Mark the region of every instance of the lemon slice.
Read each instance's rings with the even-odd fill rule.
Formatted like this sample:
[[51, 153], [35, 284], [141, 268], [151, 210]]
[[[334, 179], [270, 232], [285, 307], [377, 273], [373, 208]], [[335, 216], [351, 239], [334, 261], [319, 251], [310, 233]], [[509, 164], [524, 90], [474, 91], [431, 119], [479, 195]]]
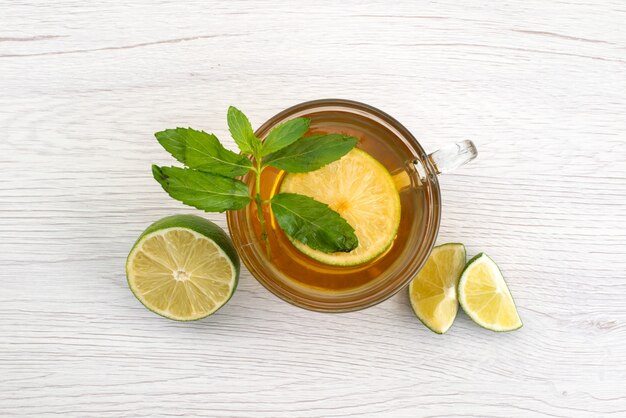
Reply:
[[468, 263], [460, 278], [458, 290], [461, 307], [472, 320], [481, 326], [493, 331], [510, 331], [518, 329], [523, 325], [519, 316], [513, 299], [501, 273], [495, 262], [484, 253], [480, 253]]
[[303, 194], [328, 205], [342, 216], [354, 229], [359, 242], [357, 248], [348, 253], [326, 253], [313, 249], [298, 241], [292, 241], [298, 250], [310, 257], [325, 264], [340, 266], [350, 266], [364, 263], [378, 256], [390, 247], [396, 235], [400, 221], [401, 208], [399, 195], [391, 176], [385, 167], [364, 151], [355, 148], [340, 159], [312, 172], [287, 174], [281, 186], [281, 192]]
[[126, 270], [129, 287], [139, 301], [152, 311], [167, 318], [182, 321], [196, 320], [212, 314], [225, 304], [233, 294], [237, 284], [239, 273], [239, 261], [230, 239], [222, 229], [206, 219], [191, 215], [175, 215], [157, 221], [145, 230], [136, 242], [127, 259]]
[[465, 266], [466, 258], [466, 252], [463, 244], [451, 243], [435, 247], [427, 261], [413, 281], [409, 284], [409, 296], [412, 307], [416, 315], [424, 325], [434, 332], [441, 334], [445, 333], [453, 323], [458, 311], [458, 305], [456, 288], [462, 271]]

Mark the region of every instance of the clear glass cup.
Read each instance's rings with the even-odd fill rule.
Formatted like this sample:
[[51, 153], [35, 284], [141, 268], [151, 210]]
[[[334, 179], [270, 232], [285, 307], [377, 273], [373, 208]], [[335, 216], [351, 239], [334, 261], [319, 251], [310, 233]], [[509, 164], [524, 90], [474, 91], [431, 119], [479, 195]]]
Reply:
[[[311, 131], [336, 132], [357, 136], [360, 140], [358, 146], [371, 154], [389, 169], [400, 192], [402, 211], [400, 229], [391, 249], [372, 262], [349, 268], [322, 265], [311, 260], [298, 263], [293, 269], [284, 269], [285, 259], [294, 248], [286, 240], [274, 242], [274, 248], [269, 255], [261, 238], [254, 202], [241, 210], [227, 212], [228, 225], [234, 244], [243, 262], [254, 277], [271, 292], [285, 301], [306, 309], [325, 312], [346, 312], [366, 308], [386, 300], [409, 283], [426, 261], [436, 241], [441, 215], [441, 196], [437, 175], [451, 171], [477, 157], [476, 148], [471, 141], [463, 141], [427, 154], [412, 134], [396, 120], [387, 114], [368, 105], [348, 100], [324, 99], [299, 104], [281, 112], [263, 124], [255, 134], [263, 140], [273, 127], [297, 117], [311, 118]], [[274, 169], [262, 183], [270, 183], [266, 190], [262, 190], [262, 199], [268, 199], [277, 191], [284, 173]], [[253, 188], [255, 176], [250, 174], [241, 179]], [[269, 208], [265, 206], [266, 216], [275, 227]], [[292, 253], [294, 261], [300, 260], [303, 256]], [[309, 276], [316, 277], [317, 282], [306, 282]], [[334, 286], [346, 282], [346, 287]]]

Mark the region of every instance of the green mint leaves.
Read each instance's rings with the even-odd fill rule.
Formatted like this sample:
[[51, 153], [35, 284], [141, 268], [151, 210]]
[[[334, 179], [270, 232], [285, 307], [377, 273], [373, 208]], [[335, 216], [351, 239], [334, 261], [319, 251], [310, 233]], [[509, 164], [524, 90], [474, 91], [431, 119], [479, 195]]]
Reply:
[[288, 172], [299, 173], [307, 172], [316, 170], [331, 162], [337, 160], [349, 152], [355, 146], [357, 142], [356, 138], [337, 134], [331, 134], [327, 135], [321, 135], [304, 137], [290, 145], [274, 153], [267, 156], [264, 160], [265, 164], [284, 170]]
[[296, 118], [275, 127], [267, 136], [263, 144], [261, 152], [262, 157], [277, 151], [291, 144], [301, 138], [309, 130], [310, 120], [306, 118]]
[[202, 131], [197, 131], [190, 128], [177, 128], [155, 133], [157, 139], [165, 149], [169, 151], [176, 159], [189, 167], [203, 171], [230, 177], [235, 177], [245, 175], [252, 167], [252, 163], [247, 157], [233, 152], [224, 148], [215, 135], [209, 134]]
[[230, 106], [228, 110], [227, 119], [230, 132], [237, 145], [242, 153], [256, 156], [261, 148], [261, 141], [255, 136], [248, 118], [238, 109], [232, 106]]
[[291, 193], [281, 193], [274, 196], [271, 200], [271, 208], [278, 223], [287, 235], [311, 247], [324, 252], [349, 252], [357, 247], [358, 241], [353, 228], [336, 212], [330, 209], [327, 205], [317, 201], [310, 197]]
[[248, 118], [238, 109], [231, 106], [228, 110], [227, 120], [230, 132], [242, 154], [238, 154], [225, 148], [215, 135], [189, 128], [168, 129], [154, 134], [159, 142], [176, 159], [188, 168], [152, 166], [153, 176], [170, 196], [186, 204], [208, 212], [242, 209], [254, 200], [257, 206], [257, 215], [264, 231], [263, 237], [267, 237], [261, 204], [269, 203], [278, 224], [288, 236], [313, 248], [327, 253], [338, 252], [348, 252], [358, 247], [358, 240], [352, 227], [336, 212], [324, 204], [304, 195], [289, 193], [278, 193], [268, 202], [264, 202], [258, 194], [252, 196], [249, 186], [234, 177], [244, 176], [252, 171], [256, 177], [256, 185], [260, 185], [262, 171], [268, 166], [295, 173], [301, 173], [316, 170], [329, 163], [339, 159], [356, 146], [357, 138], [336, 134], [320, 135], [305, 137], [310, 125], [310, 119], [296, 118], [275, 127], [267, 136], [263, 143], [255, 136]]
[[154, 177], [168, 194], [175, 199], [179, 200], [186, 204], [208, 212], [222, 212], [226, 210], [234, 210], [244, 208], [251, 200], [248, 187], [242, 181], [218, 175], [190, 169], [184, 169], [176, 167], [160, 167], [153, 165], [152, 169]]

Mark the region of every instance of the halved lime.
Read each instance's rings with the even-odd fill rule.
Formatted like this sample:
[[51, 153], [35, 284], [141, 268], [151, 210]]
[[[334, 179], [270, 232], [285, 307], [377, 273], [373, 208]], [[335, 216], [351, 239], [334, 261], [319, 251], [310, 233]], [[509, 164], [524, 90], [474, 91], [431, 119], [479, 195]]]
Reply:
[[415, 278], [409, 285], [409, 297], [413, 310], [422, 323], [434, 332], [441, 334], [445, 333], [453, 323], [458, 311], [458, 305], [456, 288], [466, 261], [466, 252], [463, 244], [451, 243], [435, 247], [427, 261]]
[[129, 254], [126, 264], [126, 270], [129, 287], [140, 302], [155, 313], [174, 320], [185, 321], [197, 320], [215, 312], [228, 301], [236, 289], [240, 268], [239, 259], [228, 235], [219, 227], [206, 219], [192, 215], [174, 215], [155, 222], [142, 233]]
[[481, 326], [493, 331], [510, 331], [518, 329], [523, 325], [510, 292], [501, 272], [495, 262], [484, 253], [480, 253], [468, 262], [460, 278], [458, 290], [461, 307], [472, 320]]
[[328, 205], [342, 216], [354, 229], [359, 242], [357, 248], [348, 253], [326, 253], [313, 249], [298, 241], [292, 241], [296, 248], [308, 256], [325, 264], [341, 266], [350, 266], [364, 263], [378, 256], [390, 247], [397, 233], [400, 221], [401, 208], [399, 195], [392, 177], [384, 166], [364, 151], [355, 148], [339, 160], [331, 163], [315, 171], [304, 173], [291, 173], [286, 176], [281, 186], [281, 192], [296, 193], [306, 195]]

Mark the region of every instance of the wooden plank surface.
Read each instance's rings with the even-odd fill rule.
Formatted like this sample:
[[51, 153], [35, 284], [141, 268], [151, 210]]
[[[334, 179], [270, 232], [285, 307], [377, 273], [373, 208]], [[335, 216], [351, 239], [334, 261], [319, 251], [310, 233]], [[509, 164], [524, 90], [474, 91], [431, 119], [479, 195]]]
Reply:
[[[0, 128], [2, 132], [0, 199], [0, 416], [267, 416], [271, 417], [424, 416], [626, 416], [626, 28], [626, 5], [621, 1], [413, 2], [343, 2], [145, 1], [108, 2], [0, 0]], [[477, 327], [462, 313], [446, 336], [432, 334], [415, 319], [404, 292], [370, 310], [334, 316], [304, 311], [275, 299], [244, 270], [238, 292], [224, 309], [210, 319], [188, 324], [172, 323], [145, 310], [126, 288], [124, 260], [139, 232], [161, 216], [194, 211], [168, 198], [150, 175], [150, 164], [171, 161], [151, 133], [172, 126], [194, 126], [228, 138], [224, 115], [230, 103], [242, 108], [256, 126], [280, 110], [303, 100], [338, 97], [367, 102], [396, 116], [432, 151], [451, 141], [472, 138], [479, 148], [479, 160], [441, 179], [444, 208], [439, 242], [465, 242], [470, 256], [484, 250], [501, 265], [526, 326], [516, 333], [496, 334]], [[225, 227], [223, 214], [206, 215]]]

